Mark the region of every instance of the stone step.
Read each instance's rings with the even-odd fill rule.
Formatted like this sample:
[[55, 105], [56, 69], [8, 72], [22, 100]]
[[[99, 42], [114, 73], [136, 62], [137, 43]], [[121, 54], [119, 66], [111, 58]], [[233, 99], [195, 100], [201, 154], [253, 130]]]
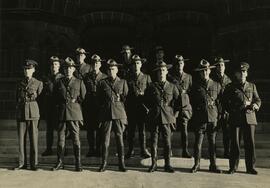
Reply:
[[[2, 131], [0, 134], [0, 153], [4, 149], [8, 149], [12, 147], [17, 147], [18, 143], [18, 140], [16, 131]], [[270, 148], [270, 134], [256, 134], [255, 137], [256, 143], [256, 147], [259, 148]], [[180, 132], [176, 132], [173, 134], [172, 141], [172, 147], [181, 147], [181, 137]], [[40, 131], [39, 134], [39, 148], [44, 148], [46, 145], [46, 132], [44, 131]], [[83, 147], [88, 147], [88, 142], [86, 136], [86, 132], [81, 132], [80, 139], [82, 148]], [[219, 133], [216, 139], [216, 142], [217, 148], [223, 147], [222, 135], [223, 134]], [[195, 141], [194, 134], [190, 134], [189, 137], [189, 147], [192, 147]], [[111, 136], [111, 145], [115, 145], [114, 133]], [[134, 144], [135, 146], [139, 146], [139, 142], [137, 136], [134, 140]], [[203, 147], [207, 147], [208, 143], [206, 138], [205, 138], [203, 143]], [[72, 142], [71, 140], [67, 140], [67, 147], [68, 147], [72, 146]], [[56, 146], [57, 142], [57, 137], [55, 133], [54, 138], [54, 144], [52, 145]], [[150, 141], [149, 135], [148, 133], [147, 145], [149, 145]], [[159, 143], [159, 145], [162, 145], [162, 138], [160, 138]], [[127, 147], [127, 142], [125, 139], [125, 144]], [[243, 146], [243, 142], [242, 140], [242, 144]]]
[[[135, 167], [148, 168], [151, 164], [151, 158], [146, 159], [142, 159], [136, 156], [132, 158], [125, 160], [126, 167]], [[177, 157], [171, 157], [171, 165], [175, 168], [191, 168], [194, 164], [194, 158], [189, 159]], [[87, 157], [82, 156], [81, 160], [84, 168], [89, 167], [94, 167], [92, 166], [98, 167], [101, 163], [101, 158], [91, 157], [85, 158]], [[0, 163], [3, 167], [4, 164], [9, 164], [9, 166], [15, 166], [18, 164], [18, 160], [17, 156], [7, 154], [5, 155], [0, 155]], [[57, 160], [56, 156], [45, 157], [39, 157], [39, 165], [42, 166], [46, 165], [47, 167], [54, 166]], [[270, 168], [270, 163], [269, 158], [257, 158], [256, 163], [256, 167], [266, 168]], [[227, 159], [217, 158], [217, 164], [220, 168], [224, 170], [228, 170], [229, 166], [229, 160]], [[74, 167], [74, 161], [75, 161], [73, 156], [69, 156], [64, 158], [64, 163], [69, 166], [72, 170]], [[108, 166], [118, 165], [118, 158], [109, 156], [108, 161]], [[209, 159], [202, 157], [201, 162], [201, 169], [203, 168], [207, 169], [209, 166]], [[158, 167], [164, 167], [164, 161], [162, 156], [158, 156]], [[242, 156], [239, 164], [239, 168], [245, 168], [245, 162]]]
[[[142, 159], [138, 157], [133, 158], [125, 161], [127, 168], [131, 167], [148, 168], [151, 164], [151, 160], [150, 158], [146, 159]], [[188, 159], [175, 157], [171, 157], [171, 165], [176, 168], [191, 168], [194, 164], [194, 158]], [[101, 164], [101, 160], [98, 158], [82, 158], [82, 164], [84, 168], [91, 167], [95, 166], [98, 170], [98, 166]], [[53, 167], [56, 162], [56, 158], [55, 157], [51, 157], [48, 161], [48, 157], [46, 160], [41, 158], [39, 160], [39, 164], [41, 167], [45, 165], [48, 167]], [[225, 170], [228, 170], [228, 166], [229, 164], [228, 159], [223, 159], [217, 158], [217, 165], [221, 168]], [[69, 168], [73, 169], [74, 167], [74, 157], [64, 158], [64, 162], [67, 166]], [[118, 161], [117, 157], [110, 157], [108, 160], [108, 168], [110, 168], [110, 166], [118, 165]], [[202, 158], [200, 163], [201, 169], [203, 168], [208, 169], [210, 163], [208, 159], [206, 159]], [[17, 164], [17, 159], [7, 155], [6, 154], [5, 158], [8, 158], [13, 159], [6, 162], [2, 162], [2, 164], [13, 164], [15, 167]], [[158, 166], [162, 168], [164, 166], [164, 162], [163, 158], [159, 157], [157, 162]], [[245, 164], [244, 160], [241, 159], [239, 164], [239, 168], [244, 168]], [[0, 155], [0, 162], [2, 161], [2, 157]]]

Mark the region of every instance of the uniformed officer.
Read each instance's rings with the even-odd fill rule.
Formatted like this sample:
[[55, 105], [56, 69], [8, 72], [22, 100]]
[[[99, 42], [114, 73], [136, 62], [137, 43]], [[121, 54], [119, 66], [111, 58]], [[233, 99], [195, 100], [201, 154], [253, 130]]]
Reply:
[[156, 68], [156, 65], [158, 62], [165, 61], [164, 59], [165, 57], [165, 52], [163, 47], [161, 46], [156, 46], [154, 49], [155, 56], [153, 61], [148, 67], [149, 73], [152, 79], [152, 81], [157, 81], [157, 80], [156, 76], [157, 77], [156, 73], [152, 71], [152, 70]]
[[60, 168], [64, 168], [63, 158], [64, 154], [66, 131], [67, 130], [69, 131], [71, 138], [73, 142], [73, 146], [75, 158], [75, 171], [82, 171], [81, 160], [80, 139], [79, 135], [80, 129], [80, 125], [82, 125], [83, 117], [82, 115], [81, 104], [85, 97], [86, 91], [85, 85], [84, 85], [83, 81], [74, 77], [73, 74], [76, 69], [76, 64], [71, 58], [67, 57], [64, 64], [64, 71], [65, 77], [61, 78], [57, 84], [55, 90], [56, 94], [56, 100], [59, 106], [59, 115], [58, 142], [57, 152], [58, 160], [56, 166], [51, 170], [59, 170]]
[[153, 172], [157, 170], [157, 156], [158, 138], [160, 132], [163, 138], [164, 146], [164, 154], [165, 164], [164, 168], [166, 172], [174, 173], [174, 170], [170, 164], [171, 142], [171, 129], [175, 127], [176, 119], [178, 115], [179, 111], [179, 92], [176, 86], [168, 81], [167, 80], [168, 69], [172, 67], [172, 65], [167, 65], [164, 61], [160, 61], [156, 66], [156, 68], [152, 71], [156, 71], [157, 75], [157, 82], [153, 82], [147, 89], [145, 92], [145, 101], [149, 110], [148, 117], [148, 121], [151, 134], [151, 152], [152, 164], [148, 170], [148, 172]]
[[[224, 156], [224, 158], [229, 158], [230, 144], [230, 135], [229, 126], [228, 122], [229, 116], [228, 112], [224, 109], [221, 103], [220, 102], [219, 111], [221, 112], [218, 119], [217, 126], [222, 128], [223, 136]], [[230, 83], [231, 83], [231, 79], [225, 74], [225, 63], [231, 61], [229, 60], [224, 59], [221, 57], [216, 57], [214, 66], [216, 66], [216, 68], [212, 78], [213, 78], [214, 81], [218, 82], [221, 86], [221, 97], [222, 97], [226, 86]]]
[[149, 158], [150, 154], [146, 147], [146, 133], [145, 126], [146, 116], [148, 112], [148, 109], [144, 103], [144, 93], [147, 87], [149, 87], [151, 80], [150, 76], [141, 72], [142, 63], [146, 62], [146, 59], [141, 58], [137, 55], [133, 55], [132, 57], [131, 74], [128, 80], [129, 93], [127, 99], [127, 109], [128, 121], [129, 123], [127, 128], [128, 130], [128, 141], [129, 149], [126, 155], [126, 159], [134, 156], [134, 140], [136, 128], [138, 128], [139, 138], [141, 153], [141, 158]]
[[55, 98], [54, 93], [54, 88], [56, 83], [59, 79], [63, 77], [63, 74], [60, 73], [60, 65], [62, 61], [58, 57], [54, 56], [53, 56], [49, 58], [50, 68], [50, 72], [45, 78], [43, 82], [44, 84], [44, 88], [42, 93], [43, 95], [45, 111], [46, 117], [45, 117], [47, 129], [46, 130], [46, 149], [42, 154], [42, 156], [46, 156], [51, 155], [53, 154], [52, 149], [54, 133], [54, 130], [57, 130], [59, 122], [58, 121], [57, 110]]
[[86, 56], [86, 54], [89, 54], [89, 52], [86, 52], [85, 49], [81, 48], [77, 48], [75, 52], [76, 54], [76, 61], [77, 61], [76, 63], [78, 64], [77, 69], [74, 73], [75, 77], [77, 77], [79, 79], [83, 79], [86, 73], [91, 72], [91, 70], [92, 70], [90, 65], [85, 62]]
[[198, 171], [200, 167], [201, 150], [204, 136], [205, 133], [207, 133], [208, 141], [208, 147], [210, 162], [209, 171], [217, 173], [222, 173], [222, 171], [217, 167], [216, 162], [216, 132], [218, 113], [218, 108], [221, 86], [216, 82], [209, 78], [210, 73], [212, 68], [215, 68], [215, 66], [210, 66], [210, 63], [203, 59], [201, 59], [199, 66], [194, 70], [199, 72], [199, 79], [194, 82], [192, 87], [191, 94], [191, 102], [193, 109], [194, 126], [195, 132], [194, 155], [194, 159], [195, 163], [191, 170], [192, 174]]
[[130, 66], [132, 62], [131, 63], [132, 59], [132, 50], [135, 48], [128, 46], [130, 45], [123, 45], [122, 48], [121, 52], [122, 56], [122, 57], [121, 61], [122, 65], [123, 66], [119, 67], [119, 74], [118, 72], [119, 77], [123, 79], [127, 79], [130, 74]]
[[165, 53], [164, 48], [161, 46], [156, 46], [155, 48], [156, 62], [164, 61]]
[[179, 115], [177, 119], [177, 124], [180, 128], [181, 132], [182, 152], [182, 157], [187, 158], [191, 158], [191, 156], [189, 152], [188, 151], [188, 123], [192, 116], [192, 108], [190, 103], [189, 94], [191, 89], [192, 83], [192, 76], [184, 71], [185, 62], [189, 60], [190, 59], [184, 59], [182, 55], [176, 55], [175, 57], [176, 61], [174, 65], [175, 68], [172, 73], [169, 79], [173, 83], [176, 85], [179, 91], [181, 100], [181, 106]]
[[255, 84], [247, 81], [246, 79], [248, 75], [249, 64], [245, 62], [242, 62], [237, 69], [236, 74], [235, 72], [236, 80], [232, 84], [225, 89], [224, 96], [225, 106], [229, 113], [229, 120], [231, 128], [231, 139], [230, 164], [230, 168], [229, 173], [231, 174], [235, 173], [238, 167], [240, 156], [240, 138], [239, 133], [243, 134], [245, 149], [245, 154], [246, 172], [250, 174], [259, 174], [255, 169], [255, 163], [256, 159], [255, 152], [255, 143], [254, 137], [255, 131], [255, 127], [257, 124], [256, 116], [255, 112], [258, 111], [261, 105], [261, 100], [258, 94]]
[[119, 163], [119, 171], [125, 172], [126, 170], [124, 160], [124, 149], [123, 134], [125, 127], [127, 123], [127, 117], [124, 104], [128, 93], [128, 86], [126, 80], [121, 79], [117, 76], [118, 68], [121, 64], [118, 64], [114, 59], [109, 59], [107, 63], [108, 69], [107, 73], [108, 77], [100, 81], [97, 90], [97, 95], [99, 99], [100, 109], [101, 132], [102, 140], [102, 163], [100, 167], [99, 171], [102, 172], [106, 170], [108, 154], [109, 153], [110, 135], [112, 129], [115, 135], [117, 146], [118, 155]]
[[86, 95], [85, 100], [83, 103], [85, 111], [83, 112], [84, 114], [85, 122], [87, 130], [87, 138], [89, 146], [89, 150], [87, 154], [87, 157], [96, 156], [100, 156], [100, 138], [99, 121], [98, 116], [99, 118], [99, 113], [98, 109], [99, 109], [97, 94], [97, 86], [99, 82], [107, 77], [107, 75], [101, 72], [100, 69], [102, 65], [102, 61], [103, 61], [97, 54], [93, 54], [91, 58], [91, 64], [93, 71], [86, 73], [84, 80], [87, 92]]
[[15, 168], [15, 170], [26, 169], [27, 167], [27, 155], [26, 151], [27, 133], [28, 131], [30, 143], [30, 170], [38, 170], [38, 122], [40, 117], [39, 108], [38, 104], [36, 100], [40, 95], [42, 91], [43, 87], [43, 83], [33, 77], [37, 63], [36, 61], [27, 59], [24, 63], [24, 78], [18, 82], [16, 96], [17, 126], [19, 142], [19, 166]]

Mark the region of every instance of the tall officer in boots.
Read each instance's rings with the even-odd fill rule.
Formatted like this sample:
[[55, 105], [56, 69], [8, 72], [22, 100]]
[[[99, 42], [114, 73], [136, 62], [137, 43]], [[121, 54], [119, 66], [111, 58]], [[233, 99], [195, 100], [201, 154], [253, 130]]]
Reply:
[[256, 115], [256, 111], [258, 111], [261, 105], [261, 100], [258, 94], [255, 84], [247, 81], [248, 72], [249, 68], [249, 64], [243, 61], [238, 67], [235, 74], [236, 80], [232, 82], [232, 84], [226, 88], [224, 94], [224, 98], [225, 106], [229, 113], [229, 121], [231, 128], [231, 139], [230, 164], [230, 168], [229, 173], [231, 174], [235, 173], [238, 167], [240, 156], [240, 138], [239, 133], [243, 134], [244, 141], [246, 170], [247, 173], [257, 175], [258, 173], [255, 169], [255, 163], [256, 159], [255, 152], [255, 141], [254, 136], [255, 132], [255, 128], [257, 124]]
[[107, 63], [108, 69], [107, 73], [108, 77], [100, 81], [97, 90], [97, 95], [99, 99], [100, 111], [101, 130], [102, 142], [102, 163], [100, 167], [99, 171], [102, 172], [106, 170], [108, 156], [109, 152], [110, 137], [111, 129], [115, 134], [118, 154], [119, 164], [119, 171], [126, 172], [125, 164], [124, 159], [124, 149], [123, 134], [125, 127], [127, 123], [127, 117], [124, 104], [128, 93], [128, 86], [126, 80], [121, 79], [117, 76], [118, 68], [121, 64], [118, 64], [114, 59], [109, 59]]
[[73, 74], [76, 69], [76, 64], [71, 58], [67, 57], [64, 64], [64, 71], [65, 77], [61, 78], [57, 84], [55, 88], [56, 101], [58, 102], [59, 108], [59, 118], [58, 139], [58, 143], [57, 152], [58, 160], [56, 166], [51, 170], [55, 171], [65, 167], [63, 162], [65, 145], [66, 131], [68, 130], [70, 134], [73, 144], [74, 153], [75, 159], [75, 171], [82, 171], [81, 160], [80, 134], [80, 125], [82, 125], [83, 118], [82, 114], [81, 105], [85, 97], [86, 91], [85, 85], [84, 85], [83, 81], [74, 77]]
[[130, 66], [132, 62], [132, 50], [135, 48], [128, 46], [130, 45], [124, 45], [122, 46], [121, 55], [122, 53], [121, 61], [122, 65], [123, 66], [119, 67], [119, 74], [118, 72], [119, 77], [123, 79], [127, 79], [129, 77], [130, 73]]
[[164, 170], [173, 174], [174, 170], [170, 164], [171, 142], [171, 129], [175, 128], [176, 118], [179, 112], [179, 92], [176, 86], [172, 83], [167, 80], [168, 69], [172, 67], [172, 65], [168, 65], [163, 61], [159, 61], [156, 67], [153, 71], [155, 71], [157, 75], [157, 82], [153, 82], [147, 89], [145, 93], [145, 101], [149, 109], [148, 118], [149, 127], [151, 134], [151, 152], [152, 164], [148, 170], [149, 172], [153, 172], [157, 170], [157, 158], [158, 140], [159, 134], [160, 132], [163, 138], [164, 148], [164, 155], [165, 163]]
[[146, 147], [146, 133], [145, 126], [146, 116], [148, 112], [148, 109], [144, 103], [144, 93], [147, 87], [149, 87], [151, 80], [150, 76], [141, 72], [142, 64], [147, 60], [141, 58], [137, 55], [133, 55], [132, 57], [131, 73], [128, 80], [129, 93], [127, 99], [127, 109], [128, 121], [129, 123], [127, 128], [128, 132], [128, 143], [129, 149], [126, 155], [126, 159], [134, 156], [134, 140], [136, 129], [138, 127], [139, 140], [141, 152], [141, 158], [149, 158], [150, 154]]
[[102, 65], [102, 61], [100, 57], [96, 54], [94, 54], [91, 58], [91, 64], [93, 71], [90, 72], [85, 75], [84, 82], [87, 90], [85, 99], [83, 103], [85, 111], [84, 112], [85, 122], [87, 130], [87, 138], [89, 146], [89, 150], [86, 156], [89, 157], [96, 156], [100, 156], [100, 139], [99, 115], [99, 107], [97, 93], [97, 86], [99, 82], [107, 77], [107, 75], [101, 72], [100, 69]]
[[177, 119], [177, 124], [180, 128], [181, 133], [182, 151], [182, 157], [187, 158], [191, 158], [191, 156], [189, 152], [188, 151], [188, 123], [192, 116], [192, 108], [190, 102], [189, 96], [192, 84], [192, 77], [191, 75], [184, 72], [184, 70], [185, 62], [189, 60], [188, 59], [184, 59], [182, 55], [176, 55], [175, 57], [176, 61], [174, 65], [174, 68], [169, 80], [176, 85], [179, 91], [180, 95], [181, 103], [179, 115]]
[[76, 62], [78, 66], [77, 65], [77, 69], [74, 73], [75, 77], [79, 79], [84, 79], [85, 74], [89, 72], [91, 72], [91, 70], [92, 70], [90, 65], [85, 62], [86, 56], [90, 52], [86, 52], [85, 49], [81, 48], [77, 48], [75, 52], [76, 54]]
[[19, 166], [13, 170], [27, 169], [27, 155], [26, 151], [27, 135], [28, 132], [30, 143], [30, 170], [37, 170], [38, 160], [38, 122], [40, 117], [39, 108], [38, 104], [36, 100], [40, 95], [42, 91], [43, 87], [43, 83], [40, 81], [33, 77], [34, 72], [37, 65], [37, 62], [33, 60], [25, 60], [24, 65], [24, 78], [18, 82], [17, 86], [16, 97], [17, 125], [19, 145]]
[[45, 78], [43, 82], [44, 84], [44, 88], [42, 94], [44, 98], [45, 111], [46, 117], [45, 117], [47, 129], [46, 130], [46, 149], [42, 154], [42, 156], [48, 156], [53, 154], [52, 149], [54, 133], [54, 130], [57, 130], [59, 123], [57, 113], [58, 115], [57, 107], [56, 103], [57, 103], [56, 99], [54, 95], [54, 88], [57, 82], [60, 78], [65, 77], [60, 72], [60, 65], [62, 61], [58, 57], [54, 56], [53, 56], [49, 58], [50, 68], [50, 72]]
[[195, 135], [194, 152], [194, 157], [195, 163], [191, 170], [192, 174], [196, 172], [200, 169], [200, 164], [201, 152], [203, 140], [205, 133], [207, 133], [208, 143], [208, 147], [210, 162], [209, 171], [217, 173], [222, 173], [222, 171], [217, 167], [216, 162], [216, 135], [217, 129], [218, 107], [220, 100], [220, 96], [221, 86], [216, 82], [212, 80], [209, 76], [212, 68], [215, 68], [215, 66], [210, 66], [210, 63], [203, 59], [201, 59], [199, 66], [195, 70], [199, 75], [199, 79], [193, 82], [191, 93], [191, 103], [193, 108], [194, 128]]
[[[220, 113], [221, 112], [218, 119], [217, 126], [222, 128], [223, 136], [224, 156], [224, 158], [229, 158], [230, 148], [230, 130], [228, 121], [229, 119], [229, 115], [227, 111], [224, 108], [221, 102], [219, 108]], [[213, 78], [214, 81], [218, 82], [221, 86], [221, 98], [227, 85], [231, 83], [231, 79], [225, 74], [225, 63], [230, 61], [228, 60], [226, 60], [221, 57], [216, 57], [214, 66], [216, 66], [216, 68], [212, 78]]]

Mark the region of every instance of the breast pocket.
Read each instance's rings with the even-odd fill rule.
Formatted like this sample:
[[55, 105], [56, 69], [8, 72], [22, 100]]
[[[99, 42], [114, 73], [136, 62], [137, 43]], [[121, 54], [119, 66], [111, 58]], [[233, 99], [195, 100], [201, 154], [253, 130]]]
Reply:
[[245, 92], [246, 96], [247, 96], [248, 100], [252, 100], [253, 92], [252, 88], [247, 88]]
[[211, 88], [210, 90], [209, 88], [209, 92], [211, 96], [211, 98], [215, 100], [217, 97], [218, 93], [217, 89], [213, 88]]
[[170, 92], [165, 92], [165, 94], [164, 99], [167, 106], [168, 106], [172, 105], [170, 104], [173, 98], [173, 94], [172, 91], [168, 91]]

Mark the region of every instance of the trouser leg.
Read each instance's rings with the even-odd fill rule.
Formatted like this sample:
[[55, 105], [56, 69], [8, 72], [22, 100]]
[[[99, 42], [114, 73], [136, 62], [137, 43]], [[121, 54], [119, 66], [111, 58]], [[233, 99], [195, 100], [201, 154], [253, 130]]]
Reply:
[[47, 118], [46, 125], [47, 123], [46, 127], [47, 125], [46, 136], [46, 144], [47, 148], [46, 149], [51, 151], [52, 149], [54, 134], [54, 127], [56, 123], [53, 121], [57, 121], [51, 118], [49, 118], [48, 120]]
[[119, 120], [114, 120], [113, 123], [113, 130], [116, 137], [116, 141], [118, 154], [119, 165], [119, 169], [122, 171], [126, 171], [125, 167], [124, 154], [124, 149], [123, 134], [124, 128], [123, 130], [124, 126], [123, 123]]
[[134, 140], [136, 129], [137, 124], [134, 122], [130, 122], [127, 128], [128, 136], [128, 154], [132, 155], [130, 154], [135, 151], [133, 151], [134, 149]]
[[151, 159], [152, 163], [148, 171], [150, 172], [154, 172], [157, 168], [157, 150], [159, 134], [159, 126], [155, 125], [157, 126], [152, 127], [151, 132], [151, 144], [150, 142], [151, 146]]
[[73, 142], [73, 147], [75, 159], [75, 164], [76, 170], [82, 171], [81, 170], [81, 158], [80, 141], [80, 131], [79, 122], [77, 121], [68, 121], [67, 124], [69, 130], [71, 135], [71, 138]]
[[208, 149], [210, 160], [210, 166], [216, 166], [216, 130], [215, 132], [216, 123], [208, 123], [207, 128], [208, 147]]
[[240, 157], [240, 137], [239, 139], [240, 133], [240, 127], [234, 126], [232, 126], [230, 130], [231, 134], [231, 136], [230, 157], [229, 162], [231, 171], [232, 170], [236, 170], [238, 169], [238, 165]]
[[224, 153], [224, 157], [228, 157], [230, 152], [230, 144], [231, 140], [230, 135], [230, 129], [227, 121], [226, 120], [222, 120], [218, 123], [220, 123], [222, 128], [223, 138]]
[[19, 163], [20, 167], [22, 165], [27, 165], [27, 155], [26, 150], [27, 128], [27, 122], [25, 121], [18, 121], [17, 124], [18, 137], [19, 147]]
[[106, 121], [101, 124], [101, 139], [102, 137], [101, 141], [102, 151], [101, 157], [102, 155], [102, 166], [104, 166], [104, 168], [103, 168], [104, 170], [107, 163], [107, 160], [109, 152], [110, 139], [110, 135], [112, 126], [112, 121]]
[[198, 131], [196, 131], [195, 134], [194, 152], [194, 159], [195, 165], [200, 165], [201, 154], [201, 150], [204, 136], [204, 132], [200, 130]]
[[37, 165], [38, 163], [38, 120], [30, 120], [29, 123], [29, 132], [30, 148], [30, 165], [33, 167]]
[[255, 133], [255, 125], [248, 125], [248, 124], [243, 127], [244, 144], [245, 146], [245, 159], [246, 167], [247, 171], [255, 168], [256, 157], [255, 152], [255, 141], [254, 137]]
[[58, 132], [58, 138], [57, 151], [58, 163], [59, 161], [63, 162], [64, 155], [65, 145], [66, 132], [67, 126], [66, 122], [61, 122], [59, 123]]
[[170, 159], [171, 143], [171, 131], [170, 124], [165, 124], [161, 125], [161, 131], [163, 139], [164, 148], [164, 152], [165, 166], [170, 166]]

